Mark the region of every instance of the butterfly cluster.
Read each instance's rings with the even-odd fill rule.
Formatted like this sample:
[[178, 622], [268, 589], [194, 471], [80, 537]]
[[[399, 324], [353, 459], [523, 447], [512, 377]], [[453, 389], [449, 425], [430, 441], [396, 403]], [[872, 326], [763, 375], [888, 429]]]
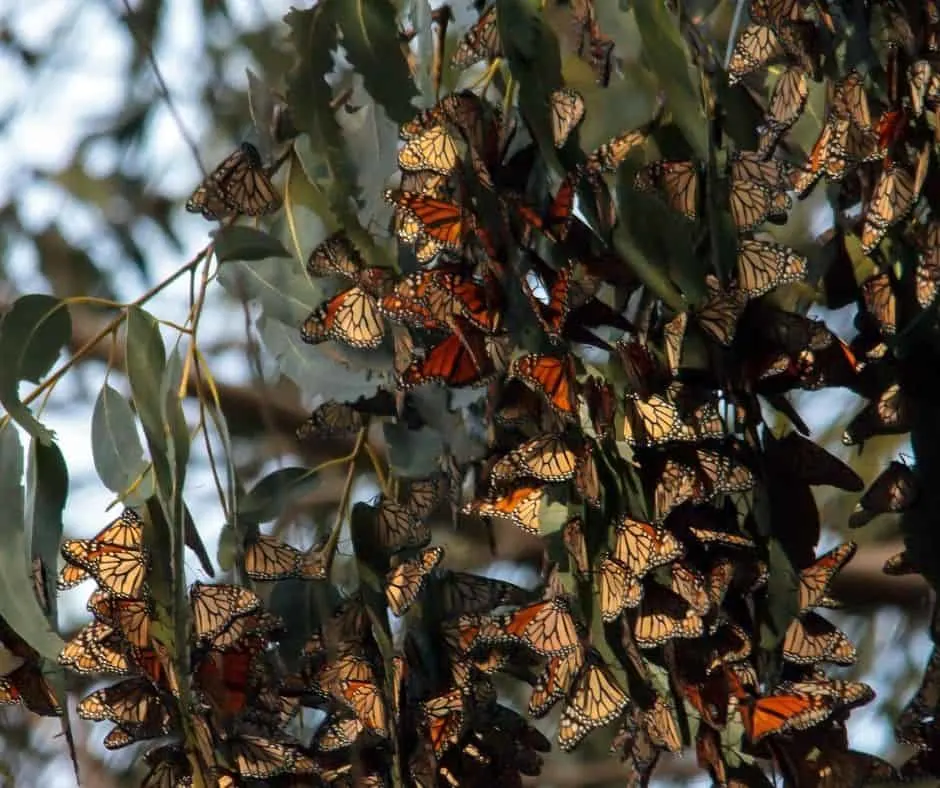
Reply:
[[[865, 484], [846, 464], [813, 442], [790, 394], [842, 386], [869, 402], [844, 429], [847, 446], [913, 429], [918, 412], [899, 339], [932, 316], [940, 277], [940, 227], [930, 212], [936, 186], [930, 175], [940, 100], [940, 14], [934, 1], [873, 3], [871, 69], [826, 56], [850, 24], [844, 4], [804, 0], [751, 0], [726, 68], [701, 69], [718, 102], [728, 89], [756, 97], [767, 71], [776, 77], [751, 138], [727, 131], [728, 116], [709, 107], [710, 156], [676, 142], [675, 108], [659, 99], [648, 120], [587, 151], [580, 144], [581, 127], [596, 105], [565, 84], [540, 84], [538, 101], [499, 95], [490, 68], [482, 89], [457, 89], [400, 126], [397, 169], [382, 196], [392, 211], [387, 255], [371, 255], [339, 228], [308, 252], [305, 271], [329, 294], [297, 328], [310, 353], [335, 345], [391, 357], [394, 379], [373, 397], [322, 403], [298, 431], [299, 440], [367, 432], [375, 423], [439, 438], [439, 470], [381, 480], [382, 495], [352, 508], [349, 525], [359, 586], [339, 592], [331, 583], [336, 539], [303, 550], [251, 528], [238, 545], [239, 569], [251, 582], [314, 589], [318, 602], [300, 648], [286, 649], [286, 624], [264, 610], [261, 597], [241, 586], [194, 584], [188, 592], [190, 629], [184, 644], [171, 635], [174, 616], [150, 591], [151, 560], [141, 519], [129, 509], [92, 539], [64, 542], [60, 589], [93, 577], [92, 622], [68, 643], [59, 661], [76, 672], [127, 677], [82, 699], [79, 716], [113, 723], [106, 747], [174, 736], [147, 755], [149, 788], [189, 785], [196, 767], [225, 785], [514, 786], [537, 774], [552, 740], [569, 752], [599, 728], [615, 732], [612, 749], [629, 765], [628, 785], [646, 786], [663, 755], [694, 747], [697, 762], [719, 786], [768, 786], [771, 767], [789, 784], [836, 788], [940, 773], [936, 759], [940, 658], [935, 651], [920, 690], [901, 716], [897, 734], [919, 752], [900, 769], [849, 747], [845, 720], [874, 697], [871, 687], [826, 672], [856, 663], [856, 648], [825, 612], [839, 605], [832, 583], [857, 550], [851, 541], [819, 554], [821, 523], [814, 487], [861, 494]], [[799, 307], [796, 295], [819, 287], [817, 265], [770, 233], [824, 180], [839, 187], [825, 290], [830, 306], [858, 302], [857, 335], [848, 342]], [[212, 220], [277, 211], [281, 200], [255, 148], [245, 144], [208, 176], [186, 206]], [[434, 532], [443, 519], [456, 529], [516, 536], [541, 578], [535, 589], [456, 569]], [[701, 257], [698, 289], [668, 261], [641, 262], [620, 231], [647, 208], [690, 242], [687, 254]], [[859, 528], [883, 513], [910, 513], [923, 495], [916, 466], [894, 461], [861, 496], [848, 525]], [[456, 46], [451, 65], [460, 70], [524, 56], [501, 38], [500, 5], [490, 4]], [[605, 87], [619, 63], [590, 0], [571, 0], [577, 51]], [[24, 664], [0, 680], [0, 698], [52, 714], [59, 710], [31, 654], [0, 631], [0, 639]], [[795, 149], [795, 128], [814, 89], [826, 89], [820, 131], [805, 157]], [[923, 557], [904, 552], [884, 568], [895, 575], [923, 570]], [[526, 689], [525, 716], [501, 694], [508, 681]], [[559, 723], [548, 738], [531, 723], [555, 711]], [[835, 274], [851, 281], [842, 303]]]

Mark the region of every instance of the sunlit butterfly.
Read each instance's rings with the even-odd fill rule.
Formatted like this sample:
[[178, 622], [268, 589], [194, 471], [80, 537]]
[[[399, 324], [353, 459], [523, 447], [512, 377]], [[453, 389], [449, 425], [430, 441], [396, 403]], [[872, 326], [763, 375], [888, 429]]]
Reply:
[[424, 587], [430, 574], [440, 563], [444, 555], [444, 548], [439, 546], [423, 549], [416, 558], [405, 560], [389, 572], [386, 579], [386, 598], [391, 612], [398, 616], [403, 616], [413, 604]]
[[483, 499], [472, 501], [463, 508], [465, 513], [478, 515], [482, 517], [497, 517], [509, 520], [526, 532], [532, 534], [539, 534], [539, 517], [544, 491], [544, 485], [523, 485], [508, 490], [502, 493], [492, 493]]
[[356, 348], [369, 349], [378, 347], [383, 341], [385, 334], [384, 322], [373, 296], [357, 285], [339, 293], [308, 316], [301, 327], [301, 338], [309, 344], [316, 344], [329, 340], [334, 340]]
[[585, 105], [583, 97], [575, 90], [568, 88], [561, 88], [552, 92], [549, 98], [551, 117], [552, 135], [555, 146], [559, 148], [563, 147], [572, 131], [578, 126], [585, 113]]
[[807, 271], [807, 263], [806, 258], [787, 247], [777, 244], [749, 239], [742, 239], [739, 243], [736, 270], [736, 283], [742, 293], [751, 298], [760, 296], [779, 286], [804, 279]]
[[502, 46], [499, 35], [496, 14], [496, 3], [481, 14], [479, 18], [461, 40], [451, 60], [452, 68], [464, 69], [482, 60], [490, 60], [500, 56], [502, 52]]
[[266, 173], [258, 150], [249, 143], [244, 143], [213, 170], [193, 193], [185, 205], [188, 212], [200, 213], [208, 220], [222, 219], [237, 215], [260, 216], [274, 212], [281, 206], [281, 199]]
[[800, 67], [790, 66], [785, 69], [775, 83], [765, 115], [759, 130], [760, 135], [758, 149], [758, 153], [764, 156], [769, 155], [781, 137], [801, 116], [807, 100], [809, 89], [807, 75]]
[[607, 725], [622, 714], [629, 706], [630, 700], [609, 669], [598, 656], [589, 655], [568, 694], [559, 725], [558, 741], [561, 749], [567, 752], [575, 748], [592, 730]]
[[784, 660], [799, 665], [814, 665], [818, 663], [827, 662], [845, 666], [855, 664], [857, 653], [845, 634], [832, 625], [829, 621], [815, 613], [810, 612], [792, 621], [787, 630], [783, 641], [782, 654]]

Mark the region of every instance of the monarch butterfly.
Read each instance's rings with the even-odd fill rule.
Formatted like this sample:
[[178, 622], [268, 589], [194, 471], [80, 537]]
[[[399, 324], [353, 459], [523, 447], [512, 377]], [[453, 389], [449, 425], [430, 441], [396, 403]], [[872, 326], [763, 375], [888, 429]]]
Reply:
[[331, 752], [352, 746], [359, 736], [364, 731], [364, 727], [356, 715], [332, 715], [321, 723], [311, 744], [312, 748], [318, 752]]
[[375, 520], [376, 541], [383, 551], [392, 554], [405, 549], [412, 549], [425, 547], [430, 541], [431, 535], [429, 528], [421, 523], [410, 514], [406, 506], [397, 503], [391, 500], [383, 498], [376, 509]]
[[221, 584], [208, 586], [196, 580], [190, 588], [190, 601], [192, 609], [194, 637], [199, 641], [211, 641], [223, 632], [235, 619], [257, 611], [261, 606], [261, 601], [253, 592], [238, 586]]
[[427, 731], [428, 738], [435, 756], [439, 757], [456, 744], [463, 730], [464, 722], [464, 698], [462, 689], [457, 688], [445, 694], [429, 699], [421, 704], [422, 722]]
[[888, 386], [881, 394], [854, 417], [843, 433], [842, 443], [848, 446], [861, 444], [869, 438], [878, 435], [898, 434], [908, 432], [911, 427], [911, 416], [909, 403], [898, 382]]
[[600, 508], [602, 504], [601, 495], [602, 491], [595, 454], [591, 443], [586, 441], [575, 471], [574, 482], [575, 489], [582, 500], [590, 506], [596, 509]]
[[363, 428], [365, 424], [362, 414], [347, 403], [331, 402], [326, 402], [313, 411], [310, 417], [297, 429], [296, 434], [298, 440], [305, 441], [318, 437], [357, 432]]
[[299, 572], [300, 551], [272, 536], [257, 534], [246, 543], [243, 559], [246, 575], [254, 580], [267, 581], [279, 580], [297, 576]]
[[578, 647], [564, 654], [551, 657], [547, 660], [545, 667], [534, 683], [528, 706], [528, 713], [535, 718], [544, 717], [556, 702], [566, 696], [585, 661], [585, 652], [582, 646]]
[[320, 277], [333, 275], [341, 277], [351, 281], [356, 281], [365, 266], [365, 262], [357, 249], [344, 231], [340, 230], [330, 235], [314, 249], [308, 258], [307, 265], [307, 272], [314, 277]]
[[778, 79], [771, 94], [767, 110], [762, 123], [758, 130], [759, 134], [758, 155], [765, 157], [769, 156], [779, 140], [802, 115], [809, 92], [808, 80], [805, 70], [795, 66], [790, 66], [785, 69]]
[[[674, 442], [697, 442], [704, 439], [722, 437], [725, 433], [725, 426], [713, 403], [704, 401], [694, 407], [677, 404], [675, 399], [687, 398], [688, 392], [678, 384], [674, 384], [662, 395], [655, 393], [644, 399], [637, 395], [628, 395], [624, 400], [624, 424], [623, 439], [632, 446], [643, 448]], [[680, 412], [680, 406], [685, 409], [687, 413]]]
[[[118, 548], [139, 549], [141, 545], [143, 523], [139, 516], [131, 509], [125, 509], [119, 517], [110, 523], [96, 535], [83, 544], [92, 544], [96, 547], [107, 545]], [[62, 569], [57, 585], [60, 590], [65, 590], [74, 586], [81, 582], [89, 576], [88, 571], [77, 563], [70, 563]]]
[[163, 706], [160, 696], [155, 693], [152, 683], [145, 677], [135, 677], [90, 693], [77, 706], [78, 716], [83, 719], [93, 721], [109, 720], [118, 723], [143, 724], [156, 715], [170, 716], [166, 709], [154, 708]]
[[928, 223], [921, 240], [915, 271], [915, 291], [917, 302], [921, 309], [926, 309], [934, 303], [940, 290], [940, 222], [934, 221]]
[[671, 583], [670, 588], [673, 592], [684, 600], [697, 615], [702, 616], [706, 615], [711, 608], [711, 600], [706, 578], [701, 572], [689, 566], [677, 562], [671, 565]]
[[525, 532], [535, 535], [540, 534], [539, 515], [545, 490], [543, 485], [524, 485], [500, 494], [493, 494], [482, 500], [472, 501], [463, 508], [465, 514], [475, 514], [482, 517], [498, 517], [510, 520]]
[[855, 647], [851, 644], [846, 635], [825, 619], [817, 614], [811, 612], [804, 614], [802, 618], [793, 620], [787, 629], [783, 644], [783, 659], [797, 665], [814, 665], [823, 661], [847, 666], [855, 663], [857, 655]]
[[650, 192], [657, 191], [661, 193], [669, 207], [694, 221], [698, 214], [698, 165], [690, 161], [663, 161], [649, 163], [636, 174], [633, 187], [640, 192]]
[[907, 71], [907, 79], [910, 96], [911, 107], [915, 116], [920, 117], [924, 111], [928, 90], [933, 74], [932, 66], [929, 60], [919, 59], [909, 65]]
[[822, 175], [836, 182], [841, 181], [847, 174], [850, 162], [849, 154], [847, 148], [851, 122], [847, 117], [834, 117], [826, 121], [805, 163], [794, 171], [792, 179], [793, 187], [799, 197], [804, 197]]
[[59, 664], [68, 667], [81, 674], [96, 673], [127, 674], [133, 669], [133, 659], [129, 657], [125, 649], [125, 640], [113, 627], [101, 622], [94, 622], [84, 628], [64, 646], [58, 657]]
[[834, 548], [822, 556], [814, 563], [800, 572], [799, 587], [799, 612], [803, 613], [815, 606], [828, 594], [829, 586], [832, 580], [845, 564], [849, 562], [855, 554], [857, 547], [856, 543], [849, 541]]
[[245, 733], [239, 733], [226, 739], [225, 746], [229, 760], [239, 775], [243, 777], [258, 780], [267, 780], [283, 774], [294, 773], [297, 759], [301, 754], [288, 744], [274, 741], [263, 737]]
[[[556, 272], [544, 264], [540, 264], [521, 279], [522, 289], [538, 321], [552, 342], [557, 343], [561, 341], [562, 335], [570, 310], [569, 296], [572, 283], [573, 267], [569, 265]], [[544, 299], [538, 298], [537, 290], [541, 290], [548, 296]]]
[[903, 219], [913, 207], [919, 193], [914, 177], [899, 165], [892, 164], [881, 171], [875, 185], [864, 220], [861, 237], [863, 249], [867, 255], [876, 248], [890, 227]]
[[589, 156], [585, 166], [588, 171], [600, 173], [604, 172], [611, 173], [616, 172], [633, 149], [645, 144], [648, 138], [647, 130], [633, 130], [619, 134], [601, 145]]
[[618, 684], [607, 666], [596, 655], [590, 654], [575, 681], [573, 689], [569, 693], [560, 721], [558, 739], [561, 749], [569, 753], [594, 729], [607, 725], [623, 713], [630, 705], [630, 699]]
[[442, 496], [442, 480], [439, 474], [428, 478], [413, 480], [408, 483], [404, 504], [405, 508], [411, 516], [420, 521], [425, 519], [437, 508]]
[[432, 382], [439, 382], [453, 388], [468, 387], [475, 387], [487, 384], [496, 372], [496, 367], [488, 352], [492, 346], [488, 337], [481, 333], [473, 331], [467, 325], [466, 329], [461, 329], [461, 337], [454, 333], [429, 350], [423, 359], [412, 361], [398, 376], [398, 383], [405, 389]]
[[703, 620], [686, 601], [673, 592], [653, 582], [647, 588], [643, 599], [635, 612], [633, 620], [633, 634], [636, 644], [641, 648], [655, 648], [674, 638], [697, 638], [704, 632]]
[[626, 566], [610, 556], [606, 550], [599, 555], [597, 592], [599, 596], [602, 618], [609, 623], [617, 619], [625, 608], [633, 608], [640, 604], [644, 591], [643, 584]]
[[177, 786], [186, 786], [192, 784], [192, 776], [191, 767], [185, 750], [177, 745], [164, 745], [160, 747], [148, 750], [144, 755], [145, 762], [150, 767], [141, 784], [141, 788], [177, 788]]
[[851, 492], [860, 492], [865, 486], [860, 476], [840, 459], [810, 440], [795, 432], [790, 432], [778, 441], [768, 434], [765, 444], [765, 452], [775, 472], [797, 479], [811, 485], [827, 485]]
[[706, 591], [710, 606], [717, 609], [721, 606], [735, 576], [735, 564], [728, 558], [722, 557], [715, 560], [709, 568], [706, 579]]
[[510, 364], [508, 374], [521, 380], [531, 389], [543, 395], [546, 399], [554, 412], [568, 420], [573, 421], [577, 420], [577, 384], [573, 356], [567, 355], [562, 358], [541, 354], [528, 354], [517, 358]]
[[856, 505], [849, 519], [849, 528], [859, 528], [879, 514], [904, 512], [915, 502], [919, 491], [917, 477], [914, 470], [901, 462], [894, 460], [878, 476]]
[[716, 277], [708, 273], [705, 279], [708, 297], [691, 312], [700, 327], [716, 341], [725, 346], [729, 346], [735, 338], [739, 320], [747, 304], [748, 296], [735, 285], [726, 290], [722, 289]]
[[144, 740], [165, 736], [174, 731], [174, 720], [163, 710], [162, 716], [158, 706], [154, 717], [144, 723], [137, 724], [131, 723], [124, 723], [116, 725], [103, 740], [104, 746], [110, 750], [116, 750]]
[[484, 613], [502, 605], [520, 604], [530, 597], [524, 589], [504, 581], [463, 572], [446, 572], [442, 577], [437, 579], [434, 585], [434, 597], [439, 600], [441, 608], [447, 617]]
[[549, 657], [564, 654], [577, 647], [580, 642], [577, 626], [567, 602], [562, 596], [552, 598], [535, 603], [496, 619], [492, 630], [488, 629], [484, 635], [494, 642], [522, 643], [537, 653]]
[[583, 519], [579, 516], [575, 516], [566, 521], [562, 529], [562, 537], [570, 560], [573, 566], [573, 570], [577, 575], [584, 576], [589, 573], [589, 562], [585, 537]]
[[530, 476], [544, 482], [564, 482], [573, 478], [581, 459], [576, 450], [568, 446], [564, 438], [559, 435], [542, 435], [526, 441], [496, 463], [491, 470], [491, 477], [498, 481], [510, 481], [523, 476]]
[[[423, 195], [419, 193], [396, 190], [386, 190], [385, 199], [418, 221], [422, 232], [430, 238], [447, 248], [457, 250], [463, 245], [465, 234], [472, 230], [474, 223], [471, 215], [467, 213], [457, 204]], [[401, 240], [408, 241], [400, 236]]]
[[752, 488], [756, 481], [751, 471], [734, 457], [709, 449], [695, 449], [695, 459], [667, 458], [658, 476], [654, 491], [654, 503], [657, 521], [661, 522], [673, 509], [687, 501], [697, 504], [706, 503], [717, 495], [744, 492]]
[[444, 555], [444, 549], [441, 545], [423, 549], [416, 558], [404, 561], [389, 572], [386, 578], [386, 598], [390, 609], [395, 616], [403, 616], [412, 605], [424, 587], [430, 574], [440, 563]]
[[921, 568], [908, 550], [904, 550], [886, 559], [882, 569], [883, 573], [892, 576], [903, 576], [921, 572]]
[[455, 171], [460, 161], [460, 156], [455, 139], [444, 125], [434, 125], [407, 141], [398, 154], [398, 166], [404, 171], [428, 171], [443, 175], [449, 175]]
[[0, 678], [0, 705], [21, 703], [32, 712], [41, 716], [61, 716], [62, 710], [51, 687], [47, 681], [40, 667], [36, 664], [26, 662]]
[[742, 628], [730, 621], [718, 626], [713, 633], [704, 638], [701, 647], [704, 657], [704, 666], [706, 675], [711, 675], [716, 671], [726, 665], [737, 663], [749, 657], [752, 650], [750, 635]]
[[373, 680], [340, 679], [334, 694], [354, 712], [364, 728], [374, 735], [380, 738], [389, 738], [388, 718], [383, 696], [381, 691]]
[[144, 592], [144, 584], [149, 565], [150, 556], [146, 550], [119, 547], [114, 545], [93, 540], [66, 540], [61, 547], [61, 553], [67, 562], [78, 566], [97, 581], [102, 588], [121, 598], [139, 598]]
[[666, 323], [663, 329], [663, 342], [666, 362], [670, 372], [673, 376], [677, 375], [681, 366], [682, 350], [688, 323], [688, 313], [683, 311]]
[[562, 148], [573, 130], [580, 124], [585, 112], [585, 105], [583, 97], [575, 90], [568, 88], [561, 88], [553, 91], [549, 97], [551, 116], [552, 135], [554, 143], [557, 148]]
[[375, 299], [357, 285], [339, 293], [308, 316], [301, 327], [301, 338], [309, 344], [316, 344], [329, 340], [335, 340], [359, 349], [373, 349], [381, 345], [385, 335], [385, 328]]
[[768, 736], [811, 728], [826, 720], [838, 710], [850, 708], [867, 703], [874, 697], [874, 693], [868, 685], [859, 682], [837, 681], [805, 681], [780, 685], [771, 695], [741, 704], [740, 709], [746, 732], [751, 742], [755, 745]]
[[245, 142], [210, 173], [190, 197], [186, 204], [187, 211], [200, 214], [208, 220], [216, 220], [238, 215], [261, 216], [275, 212], [281, 206], [281, 199], [264, 169], [259, 152], [254, 146]]
[[600, 378], [593, 376], [588, 376], [582, 385], [581, 398], [586, 404], [592, 426], [598, 439], [602, 440], [609, 435], [613, 424], [616, 407], [616, 403], [613, 386]]
[[768, 64], [773, 60], [784, 57], [785, 51], [774, 29], [769, 26], [752, 22], [743, 28], [736, 42], [728, 65], [729, 83], [733, 85], [746, 75]]
[[684, 550], [680, 542], [667, 530], [659, 526], [624, 516], [616, 523], [613, 555], [615, 559], [625, 566], [632, 576], [640, 578], [656, 568], [670, 563], [683, 555]]
[[481, 14], [479, 18], [461, 40], [451, 60], [452, 68], [465, 69], [482, 60], [492, 60], [502, 55], [502, 46], [499, 34], [496, 15], [496, 5], [494, 4]]
[[739, 242], [736, 272], [736, 283], [741, 292], [749, 298], [756, 298], [781, 285], [803, 280], [807, 273], [807, 259], [786, 246], [749, 239], [743, 239]]
[[149, 600], [127, 599], [116, 598], [99, 589], [90, 596], [86, 607], [98, 620], [115, 627], [133, 647], [142, 648], [150, 646], [150, 625], [154, 612], [153, 604]]

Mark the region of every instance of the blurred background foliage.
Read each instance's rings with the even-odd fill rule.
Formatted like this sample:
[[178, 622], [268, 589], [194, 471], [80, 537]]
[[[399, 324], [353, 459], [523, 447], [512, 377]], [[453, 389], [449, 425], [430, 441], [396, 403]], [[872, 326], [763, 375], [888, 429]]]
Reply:
[[[297, 34], [285, 2], [254, 0], [81, 0], [37, 0], [7, 5], [0, 19], [0, 310], [26, 292], [98, 297], [71, 307], [71, 351], [84, 347], [116, 312], [105, 302], [130, 302], [179, 267], [206, 243], [206, 223], [182, 210], [184, 200], [204, 174], [245, 138], [270, 155], [270, 131], [253, 123], [251, 107], [272, 94], [313, 90], [294, 69]], [[379, 377], [364, 378], [375, 359], [362, 357], [347, 379], [310, 364], [310, 356], [290, 361], [299, 340], [278, 330], [279, 322], [298, 324], [318, 294], [302, 293], [296, 312], [265, 296], [265, 288], [284, 271], [268, 262], [229, 266], [207, 299], [199, 344], [219, 382], [220, 401], [233, 442], [237, 471], [246, 484], [280, 465], [315, 464], [348, 454], [351, 445], [339, 439], [300, 446], [293, 433], [310, 412], [312, 393], [328, 398], [344, 388], [377, 385]], [[929, 649], [923, 626], [930, 606], [926, 587], [919, 579], [883, 577], [880, 564], [899, 549], [898, 523], [884, 516], [877, 523], [853, 535], [863, 546], [837, 591], [847, 604], [837, 621], [859, 647], [860, 662], [847, 673], [875, 686], [879, 700], [852, 716], [853, 745], [886, 756], [896, 755], [891, 729], [895, 715], [916, 687]], [[643, 41], [634, 16], [615, 2], [598, 2], [599, 25], [617, 42], [618, 76], [603, 90], [588, 65], [575, 55], [563, 7], [546, 10], [562, 42], [564, 80], [584, 95], [588, 109], [580, 134], [585, 150], [649, 119], [662, 60]], [[332, 62], [330, 94], [349, 98], [338, 122], [347, 184], [374, 214], [373, 233], [388, 225], [380, 191], [395, 167], [396, 127], [411, 112], [407, 96], [397, 95], [380, 109], [369, 99], [368, 77], [383, 65], [351, 40], [343, 51], [317, 53]], [[65, 511], [66, 533], [88, 535], [101, 527], [109, 499], [96, 478], [88, 447], [92, 408], [105, 375], [121, 391], [128, 390], [119, 372], [120, 337], [99, 343], [42, 404], [43, 420], [58, 431], [73, 485]], [[70, 785], [70, 764], [56, 724], [13, 707], [0, 709], [0, 785]], [[847, 392], [821, 392], [794, 397], [816, 440], [847, 460], [868, 483], [908, 446], [896, 437], [868, 441], [864, 454], [839, 446], [838, 436], [861, 401]], [[344, 466], [325, 469], [318, 484], [295, 498], [279, 517], [275, 532], [299, 542], [311, 539], [306, 524], [330, 522], [343, 488]], [[592, 738], [572, 756], [552, 754], [538, 785], [617, 785], [622, 780], [601, 736]], [[510, 578], [527, 545], [514, 528], [496, 532], [493, 556], [488, 535], [441, 530], [453, 565], [479, 568], [499, 560]], [[92, 724], [77, 722], [74, 734], [85, 785], [134, 785], [139, 773], [128, 755], [103, 751]], [[187, 500], [214, 556], [221, 520], [204, 446], [195, 445]], [[811, 255], [833, 218], [820, 188], [776, 232], [779, 240]], [[716, 41], [726, 41], [736, 6], [730, 0], [683, 2], [683, 14]], [[856, 497], [833, 493], [818, 500], [825, 529], [821, 551], [842, 540]], [[343, 194], [331, 194], [321, 149], [298, 152], [309, 182], [327, 185], [304, 199], [328, 202], [335, 215], [350, 211]], [[185, 277], [149, 307], [160, 318], [180, 322], [188, 309], [189, 285]], [[822, 125], [822, 94], [815, 90], [792, 138], [807, 151]], [[692, 759], [669, 762], [656, 773], [659, 784], [689, 784]], [[405, 25], [420, 30], [436, 3], [398, 2]], [[447, 52], [474, 16], [468, 3], [454, 2]], [[85, 613], [66, 600], [58, 611], [62, 632], [77, 630]], [[307, 250], [328, 231], [308, 216], [299, 225]], [[854, 305], [824, 316], [835, 330], [850, 334]], [[419, 74], [416, 106], [429, 105], [429, 74]], [[354, 495], [365, 498], [374, 487], [365, 463]], [[278, 281], [281, 293], [310, 286], [308, 281]], [[739, 101], [731, 109], [753, 115], [755, 106]], [[300, 127], [322, 121], [313, 114], [295, 119]], [[457, 72], [445, 70], [445, 89], [456, 85]], [[381, 448], [383, 434], [374, 430], [368, 440]], [[198, 410], [188, 405], [185, 413], [193, 424]], [[350, 62], [367, 63], [356, 75]]]

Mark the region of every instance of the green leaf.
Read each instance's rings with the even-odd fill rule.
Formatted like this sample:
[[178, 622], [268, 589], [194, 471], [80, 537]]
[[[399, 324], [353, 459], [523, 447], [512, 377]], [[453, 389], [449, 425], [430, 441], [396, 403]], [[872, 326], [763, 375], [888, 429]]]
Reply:
[[689, 59], [675, 19], [661, 0], [636, 0], [633, 4], [634, 13], [643, 43], [643, 55], [659, 78], [660, 86], [666, 95], [667, 106], [699, 160], [707, 160], [709, 152], [706, 121], [698, 92], [694, 86], [689, 74]]
[[406, 424], [389, 422], [383, 425], [385, 439], [388, 450], [389, 463], [396, 476], [407, 478], [424, 478], [433, 474], [440, 466], [440, 458], [444, 452], [444, 437], [436, 430], [426, 427], [415, 430], [409, 429]]
[[784, 549], [778, 539], [771, 537], [769, 541], [768, 566], [767, 600], [769, 619], [761, 628], [761, 648], [770, 651], [774, 650], [782, 641], [789, 624], [799, 613], [798, 594], [799, 578]]
[[297, 130], [308, 134], [315, 150], [319, 153], [322, 166], [326, 169], [329, 183], [328, 195], [332, 209], [344, 224], [348, 214], [355, 215], [349, 208], [349, 200], [359, 198], [355, 192], [356, 168], [347, 155], [341, 129], [336, 119], [336, 110], [331, 107], [332, 90], [325, 80], [334, 71], [332, 53], [337, 47], [337, 33], [336, 18], [337, 8], [350, 0], [324, 0], [308, 10], [291, 10], [284, 18], [290, 30], [290, 38], [298, 57], [296, 65], [287, 78], [287, 96]]
[[71, 319], [61, 300], [46, 295], [30, 294], [17, 299], [0, 324], [0, 401], [11, 417], [33, 436], [49, 445], [55, 436], [38, 421], [20, 399], [18, 390], [20, 381], [38, 383], [49, 371], [59, 356], [61, 350], [71, 339]]
[[[128, 506], [139, 507], [154, 493], [153, 471], [145, 457], [136, 426], [134, 414], [127, 400], [106, 382], [102, 388], [96, 401], [92, 417], [92, 452], [94, 464], [99, 477], [106, 487], [123, 499]], [[134, 490], [127, 492], [134, 485]]]
[[256, 524], [273, 520], [281, 513], [288, 504], [312, 492], [320, 483], [319, 474], [307, 468], [293, 466], [280, 469], [261, 479], [241, 500], [238, 507], [238, 517], [245, 522]]
[[214, 246], [216, 257], [219, 262], [264, 260], [268, 258], [288, 258], [292, 256], [277, 238], [261, 230], [241, 225], [232, 225], [222, 228], [214, 234]]
[[502, 47], [513, 77], [519, 83], [518, 102], [519, 108], [526, 120], [543, 156], [552, 168], [560, 171], [561, 167], [555, 146], [552, 128], [550, 94], [563, 85], [558, 39], [539, 13], [540, 3], [536, 0], [499, 0], [497, 21]]
[[168, 359], [161, 384], [162, 404], [161, 415], [169, 445], [173, 462], [172, 466], [175, 476], [174, 485], [177, 491], [182, 491], [190, 449], [190, 435], [183, 410], [180, 392], [184, 369], [183, 359], [177, 346]]
[[373, 397], [381, 388], [391, 385], [392, 355], [381, 348], [374, 351], [358, 351], [331, 343], [314, 346], [304, 343], [300, 336], [299, 326], [290, 326], [263, 315], [258, 323], [259, 333], [266, 347], [275, 357], [281, 372], [295, 382], [304, 394], [342, 402], [353, 402], [362, 397]]
[[395, 8], [389, 0], [342, 0], [336, 4], [337, 20], [343, 35], [343, 43], [348, 59], [362, 76], [365, 88], [396, 123], [402, 124], [411, 119], [416, 112], [410, 100], [417, 94], [398, 36]]
[[15, 632], [42, 656], [54, 662], [65, 643], [52, 629], [32, 589], [31, 564], [26, 541], [26, 530], [23, 481], [24, 469], [23, 449], [16, 429], [9, 425], [0, 431], [0, 499], [4, 504], [4, 514], [0, 522], [0, 537], [4, 546], [0, 553], [0, 616], [12, 627]]
[[620, 221], [615, 228], [612, 236], [615, 249], [644, 284], [656, 295], [675, 311], [681, 312], [686, 310], [686, 305], [682, 296], [669, 279], [663, 270], [646, 256], [641, 249], [634, 235]]
[[271, 258], [251, 264], [237, 262], [229, 263], [220, 269], [218, 279], [224, 288], [235, 298], [256, 300], [260, 305], [266, 317], [296, 326], [297, 330], [310, 313], [324, 301], [332, 291], [329, 287], [336, 287], [328, 281], [311, 279], [295, 260], [287, 261], [280, 259]]
[[[134, 403], [152, 450], [155, 446], [161, 455], [165, 454], [167, 447], [163, 421], [163, 404], [161, 400], [161, 392], [166, 362], [165, 349], [157, 323], [152, 316], [140, 308], [133, 306], [128, 308], [125, 350], [125, 365]], [[153, 457], [156, 467], [158, 458]]]
[[57, 445], [53, 444], [47, 446], [34, 438], [30, 444], [26, 491], [26, 524], [28, 528], [28, 554], [31, 560], [39, 558], [42, 564], [42, 584], [49, 607], [47, 618], [54, 626], [57, 619], [57, 604], [55, 577], [58, 561], [59, 548], [63, 531], [63, 512], [69, 491], [69, 478], [67, 465]]

